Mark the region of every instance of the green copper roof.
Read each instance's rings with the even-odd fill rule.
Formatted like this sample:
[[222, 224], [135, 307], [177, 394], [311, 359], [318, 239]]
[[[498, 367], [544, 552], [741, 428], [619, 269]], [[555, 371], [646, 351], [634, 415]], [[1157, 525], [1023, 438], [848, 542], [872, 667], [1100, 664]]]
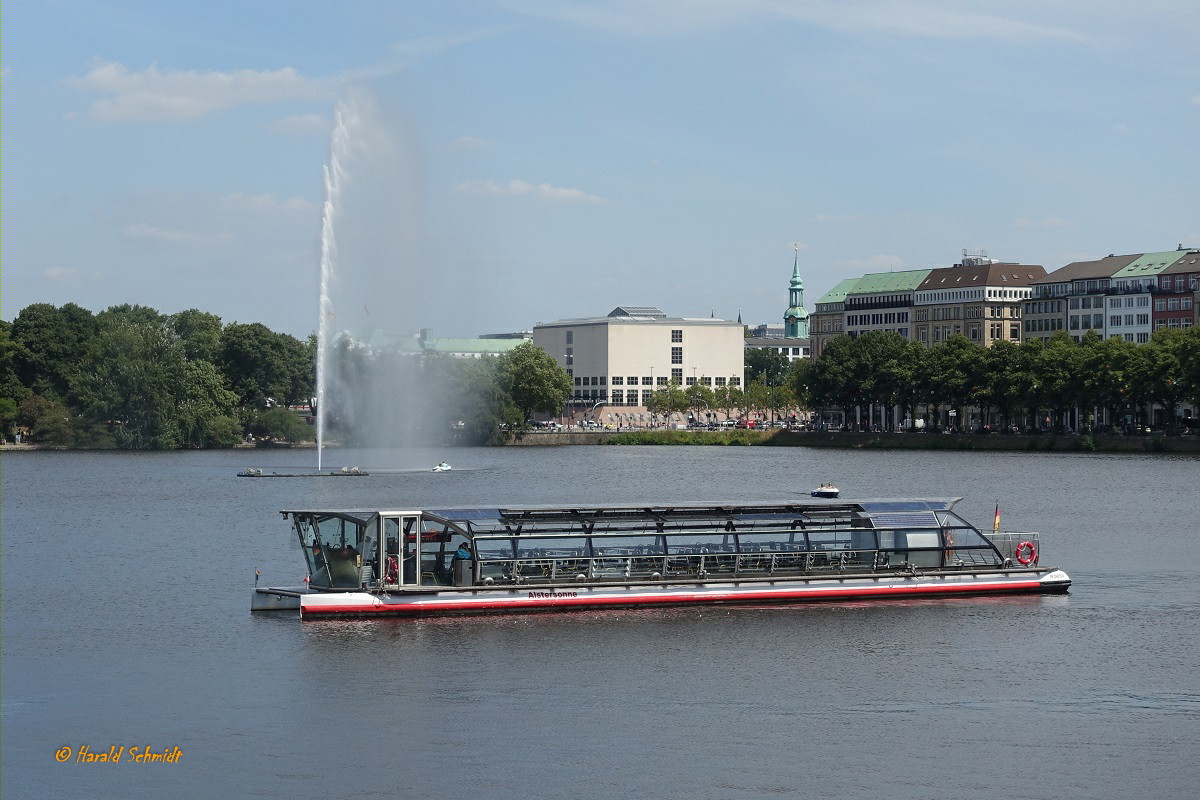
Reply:
[[878, 273], [864, 275], [850, 293], [855, 294], [872, 294], [888, 292], [909, 291], [915, 290], [921, 284], [931, 271], [931, 269], [923, 269], [896, 272]]
[[1126, 278], [1157, 275], [1187, 254], [1187, 251], [1172, 251], [1144, 254], [1114, 274], [1112, 278]]
[[838, 303], [844, 301], [848, 293], [854, 290], [861, 278], [850, 278], [843, 280], [837, 284], [823, 296], [816, 301], [818, 304], [829, 303]]

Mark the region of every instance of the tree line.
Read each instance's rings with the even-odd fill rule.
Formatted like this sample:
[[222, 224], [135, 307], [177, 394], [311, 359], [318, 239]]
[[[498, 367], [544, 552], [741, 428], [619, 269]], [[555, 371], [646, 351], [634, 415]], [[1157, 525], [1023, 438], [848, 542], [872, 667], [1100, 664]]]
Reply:
[[219, 316], [192, 308], [170, 316], [142, 305], [117, 305], [95, 314], [72, 302], [59, 307], [45, 303], [26, 306], [12, 322], [0, 322], [0, 427], [7, 438], [20, 426], [34, 442], [67, 447], [154, 449], [232, 446], [249, 434], [286, 433], [300, 438], [308, 426], [285, 409], [288, 405], [308, 403], [313, 391], [314, 338], [303, 341], [260, 324], [222, 323]]
[[[1135, 425], [1145, 424], [1150, 406], [1162, 406], [1169, 431], [1177, 428], [1180, 403], [1200, 404], [1200, 328], [1157, 330], [1147, 344], [1137, 344], [1118, 338], [1102, 338], [1091, 330], [1077, 342], [1062, 331], [1047, 339], [1029, 339], [1019, 344], [1001, 340], [985, 350], [961, 335], [928, 347], [893, 333], [871, 332], [855, 337], [834, 337], [809, 368], [792, 376], [793, 385], [802, 401], [814, 407], [840, 408], [846, 420], [853, 420], [855, 408], [864, 411], [870, 406], [901, 409], [901, 417], [931, 419], [936, 425], [938, 408], [955, 409], [961, 421], [966, 409], [977, 408], [984, 424], [1004, 427], [1049, 417], [1056, 427], [1076, 408], [1081, 412], [1076, 425], [1096, 429], [1101, 418], [1114, 428], [1129, 415]], [[896, 424], [895, 415], [883, 414], [882, 426], [888, 430]]]
[[[297, 442], [314, 438], [314, 428], [287, 406], [308, 406], [315, 394], [316, 336], [301, 340], [258, 323], [223, 323], [219, 316], [192, 308], [170, 316], [141, 305], [120, 305], [95, 313], [74, 303], [29, 305], [11, 323], [0, 321], [0, 434], [10, 439], [20, 428], [32, 442], [61, 447], [147, 449], [230, 447], [251, 436]], [[536, 411], [555, 413], [569, 396], [571, 383], [566, 373], [545, 353], [528, 342], [499, 358], [471, 359], [370, 353], [342, 338], [334, 349], [331, 371], [343, 381], [331, 395], [331, 434], [349, 444], [383, 444], [378, 434], [381, 418], [420, 420], [418, 443], [440, 444], [449, 441], [478, 444], [500, 441], [513, 433]], [[403, 380], [386, 384], [379, 375], [399, 375]], [[410, 413], [419, 404], [425, 412]]]

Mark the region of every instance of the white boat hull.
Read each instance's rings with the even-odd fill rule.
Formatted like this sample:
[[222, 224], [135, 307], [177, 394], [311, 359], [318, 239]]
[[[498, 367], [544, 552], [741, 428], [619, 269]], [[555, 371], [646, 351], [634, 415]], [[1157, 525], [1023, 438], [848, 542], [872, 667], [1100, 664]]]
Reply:
[[699, 584], [677, 584], [513, 586], [498, 588], [447, 589], [424, 592], [306, 592], [297, 596], [303, 619], [345, 616], [430, 616], [487, 613], [521, 613], [623, 607], [651, 607], [737, 603], [762, 604], [1028, 593], [1066, 593], [1071, 579], [1059, 569], [1034, 569], [916, 574], [875, 575]]

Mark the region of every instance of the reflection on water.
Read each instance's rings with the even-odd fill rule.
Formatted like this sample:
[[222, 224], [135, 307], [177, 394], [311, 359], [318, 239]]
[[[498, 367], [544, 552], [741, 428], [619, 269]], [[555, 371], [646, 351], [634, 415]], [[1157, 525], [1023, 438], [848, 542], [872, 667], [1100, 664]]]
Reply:
[[[724, 798], [757, 796], [922, 797], [1190, 797], [1199, 776], [1192, 737], [1200, 708], [1194, 682], [1200, 650], [1200, 582], [1190, 569], [1194, 512], [1174, 491], [1195, 462], [1171, 457], [952, 453], [913, 454], [744, 448], [563, 447], [409, 452], [329, 451], [327, 469], [356, 464], [373, 475], [352, 481], [235, 479], [249, 461], [269, 472], [309, 468], [312, 452], [149, 454], [20, 453], [4, 455], [3, 778], [7, 797], [429, 797], [503, 796]], [[799, 499], [821, 481], [838, 482], [847, 496], [966, 496], [959, 509], [972, 523], [987, 525], [998, 501], [1004, 528], [1042, 531], [1045, 563], [1062, 565], [1076, 580], [1070, 595], [581, 612], [449, 619], [300, 622], [295, 616], [247, 613], [255, 567], [267, 583], [296, 583], [304, 561], [279, 509]], [[62, 745], [180, 747], [184, 756], [174, 768], [133, 773], [56, 764], [52, 753]], [[456, 469], [437, 475], [422, 468], [446, 458]]]

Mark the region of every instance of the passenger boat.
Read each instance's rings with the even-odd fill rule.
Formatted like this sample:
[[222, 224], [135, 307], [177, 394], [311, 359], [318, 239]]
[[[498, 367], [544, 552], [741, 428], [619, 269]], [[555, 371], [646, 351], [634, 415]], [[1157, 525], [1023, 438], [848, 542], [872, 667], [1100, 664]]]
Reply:
[[839, 497], [840, 491], [837, 487], [831, 484], [823, 484], [819, 487], [811, 491], [811, 496], [816, 498], [835, 499]]
[[407, 616], [548, 611], [596, 608], [745, 603], [753, 604], [1028, 593], [1066, 593], [1072, 581], [1063, 570], [1039, 565], [1040, 536], [1036, 533], [982, 533], [952, 511], [954, 500], [881, 500], [779, 504], [375, 510], [283, 510], [302, 546], [309, 574], [304, 587], [255, 587], [251, 610], [299, 609], [302, 618], [392, 615]]

